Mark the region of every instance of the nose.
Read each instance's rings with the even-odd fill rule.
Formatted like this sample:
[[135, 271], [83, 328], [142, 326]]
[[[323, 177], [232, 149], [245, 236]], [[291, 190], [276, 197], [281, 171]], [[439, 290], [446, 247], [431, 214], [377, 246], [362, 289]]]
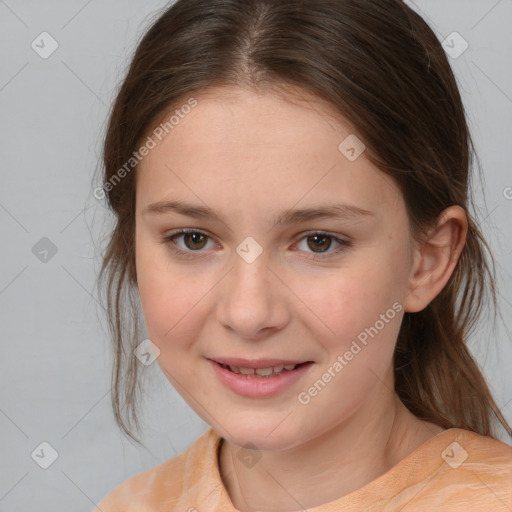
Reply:
[[272, 266], [266, 257], [264, 250], [262, 255], [250, 263], [236, 255], [232, 269], [223, 281], [223, 285], [219, 290], [219, 299], [217, 305], [217, 321], [226, 328], [233, 331], [239, 338], [255, 340], [260, 339], [280, 330], [289, 322], [290, 316], [286, 293], [287, 289], [277, 276], [278, 272]]

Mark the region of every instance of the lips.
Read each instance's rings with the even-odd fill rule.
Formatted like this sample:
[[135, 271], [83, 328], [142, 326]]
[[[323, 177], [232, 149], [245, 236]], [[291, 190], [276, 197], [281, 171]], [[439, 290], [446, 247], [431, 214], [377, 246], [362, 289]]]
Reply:
[[[246, 372], [253, 372], [252, 374], [246, 373], [237, 373], [228, 368], [223, 364], [212, 359], [208, 360], [215, 375], [222, 384], [233, 392], [241, 396], [248, 398], [259, 399], [268, 398], [277, 394], [292, 386], [301, 379], [303, 379], [314, 365], [313, 361], [303, 362], [295, 365], [295, 361], [270, 359], [260, 360], [253, 360], [229, 358], [222, 358], [221, 361], [234, 361], [253, 366], [257, 366], [279, 363], [291, 363], [292, 370], [285, 370], [283, 365], [281, 372], [275, 373], [272, 366], [260, 368], [245, 368]], [[242, 370], [243, 366], [237, 369]]]

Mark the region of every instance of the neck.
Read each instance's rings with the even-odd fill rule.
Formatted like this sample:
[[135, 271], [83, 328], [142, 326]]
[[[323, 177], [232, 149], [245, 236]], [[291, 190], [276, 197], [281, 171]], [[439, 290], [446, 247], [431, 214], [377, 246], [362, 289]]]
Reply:
[[232, 503], [240, 512], [267, 511], [295, 511], [301, 509], [313, 508], [340, 498], [362, 487], [386, 472], [426, 441], [444, 429], [419, 420], [408, 411], [394, 394], [388, 393], [388, 400], [383, 400], [382, 395], [360, 408], [347, 420], [291, 449], [280, 451], [265, 451], [260, 453], [261, 457], [253, 467], [247, 467], [235, 456], [239, 447], [224, 440], [220, 449], [219, 462], [221, 476]]

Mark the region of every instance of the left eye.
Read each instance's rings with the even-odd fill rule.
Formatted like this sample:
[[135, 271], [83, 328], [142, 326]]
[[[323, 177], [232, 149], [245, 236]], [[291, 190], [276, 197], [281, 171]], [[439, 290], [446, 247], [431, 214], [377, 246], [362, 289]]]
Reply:
[[[315, 259], [320, 259], [324, 257], [328, 257], [334, 254], [337, 254], [346, 248], [350, 246], [349, 242], [331, 234], [320, 232], [314, 232], [307, 235], [300, 240], [304, 240], [309, 248], [313, 248], [314, 256], [307, 256], [308, 258]], [[333, 241], [338, 244], [337, 248], [331, 251], [327, 252], [331, 247]], [[324, 249], [326, 250], [316, 251], [316, 249]], [[308, 242], [312, 239], [312, 243]], [[325, 252], [326, 256], [322, 256]], [[316, 255], [320, 253], [320, 257]]]
[[[173, 252], [186, 257], [194, 257], [194, 253], [201, 252], [210, 236], [196, 230], [182, 230], [163, 236], [162, 243], [168, 245], [170, 250]], [[340, 238], [331, 234], [322, 232], [310, 232], [301, 238], [299, 242], [305, 241], [308, 248], [313, 249], [312, 255], [306, 257], [312, 259], [321, 259], [340, 252], [351, 245], [349, 241]], [[184, 247], [179, 247], [175, 240], [183, 237]], [[336, 249], [328, 252], [332, 244], [332, 240], [339, 245]]]

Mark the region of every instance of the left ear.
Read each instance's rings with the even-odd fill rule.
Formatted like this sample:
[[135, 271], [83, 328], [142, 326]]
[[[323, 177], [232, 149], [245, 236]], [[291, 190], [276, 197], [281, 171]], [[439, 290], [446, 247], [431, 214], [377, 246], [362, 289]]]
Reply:
[[453, 272], [466, 242], [468, 223], [466, 212], [462, 207], [454, 205], [444, 210], [440, 215], [435, 225], [429, 232], [426, 240], [415, 248], [409, 283], [408, 293], [404, 300], [404, 312], [417, 312], [423, 310], [443, 289]]

